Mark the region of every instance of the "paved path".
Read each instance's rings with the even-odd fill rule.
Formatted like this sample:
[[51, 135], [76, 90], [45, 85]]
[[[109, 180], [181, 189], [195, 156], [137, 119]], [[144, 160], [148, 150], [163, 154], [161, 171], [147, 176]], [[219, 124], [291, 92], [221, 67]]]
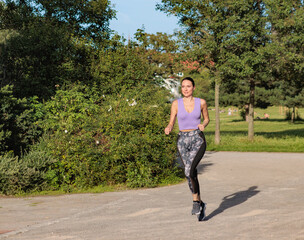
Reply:
[[190, 215], [192, 199], [186, 182], [178, 185], [160, 188], [97, 194], [81, 194], [46, 197], [20, 198], [0, 198], [0, 239], [29, 240], [85, 240], [105, 239], [109, 240], [134, 239], [180, 239], [241, 240], [252, 239], [267, 240], [271, 239], [280, 240], [299, 240], [304, 238], [304, 154], [288, 153], [260, 153], [208, 152], [199, 166], [201, 188], [203, 199], [207, 204], [207, 220], [199, 223], [195, 216]]

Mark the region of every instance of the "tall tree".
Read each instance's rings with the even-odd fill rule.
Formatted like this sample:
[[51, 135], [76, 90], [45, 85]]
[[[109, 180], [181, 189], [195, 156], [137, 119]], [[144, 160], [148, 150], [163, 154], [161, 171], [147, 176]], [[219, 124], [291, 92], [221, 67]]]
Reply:
[[167, 0], [163, 0], [162, 3], [157, 5], [158, 9], [167, 13], [175, 15], [179, 18], [179, 23], [184, 27], [184, 31], [180, 33], [180, 37], [185, 40], [185, 50], [189, 52], [192, 59], [198, 61], [200, 65], [209, 68], [215, 82], [215, 98], [216, 118], [215, 141], [216, 145], [220, 143], [220, 130], [219, 99], [219, 93], [221, 78], [220, 70], [219, 67], [223, 64], [222, 60], [224, 59], [222, 49], [224, 40], [222, 32], [226, 28], [224, 20], [227, 16], [224, 11], [221, 11], [222, 6], [213, 5], [210, 1], [203, 2], [187, 0], [186, 1], [180, 0], [175, 1]]
[[154, 73], [156, 76], [160, 76], [165, 78], [170, 77], [176, 76], [176, 74], [180, 71], [181, 65], [179, 59], [179, 48], [177, 40], [173, 39], [172, 35], [169, 35], [165, 33], [158, 32], [155, 34], [150, 34], [145, 32], [144, 29], [138, 29], [135, 34], [135, 38], [138, 42], [137, 48], [142, 52], [140, 53], [145, 54], [153, 68]]
[[56, 22], [67, 27], [70, 33], [79, 37], [86, 37], [101, 41], [109, 37], [109, 21], [115, 16], [115, 12], [111, 7], [111, 2], [108, 0], [4, 0], [0, 9], [1, 16], [1, 20], [7, 27], [11, 28], [11, 27], [20, 29], [26, 24], [31, 22], [32, 17], [38, 17], [52, 22]]
[[[177, 0], [162, 0], [162, 4], [158, 4], [158, 9], [177, 16], [180, 20], [180, 24], [185, 26], [185, 39], [190, 40], [197, 56], [200, 61], [205, 63], [213, 73], [215, 81], [215, 97], [216, 107], [218, 110], [219, 86], [224, 81], [232, 81], [237, 80], [241, 84], [246, 84], [249, 88], [249, 98], [248, 100], [249, 110], [248, 138], [253, 141], [254, 133], [254, 127], [253, 123], [254, 117], [253, 113], [255, 89], [256, 85], [261, 82], [261, 73], [266, 62], [264, 58], [262, 49], [268, 41], [268, 31], [265, 13], [265, 3], [261, 0], [231, 0], [227, 1], [223, 0], [217, 1], [209, 0], [205, 1]], [[219, 142], [219, 114], [216, 115], [216, 137], [215, 142]]]
[[93, 75], [100, 90], [104, 94], [118, 94], [124, 89], [128, 89], [136, 87], [139, 84], [145, 84], [153, 79], [153, 69], [145, 52], [138, 48], [136, 43], [131, 41], [125, 44], [125, 39], [120, 39], [122, 38], [116, 34], [109, 43], [109, 46], [97, 50], [98, 57], [92, 61], [92, 66], [91, 70]]
[[170, 76], [179, 71], [178, 64], [175, 64], [178, 47], [173, 39], [171, 39], [171, 36], [163, 33], [151, 34], [146, 33], [143, 29], [140, 29], [134, 34], [135, 40], [129, 40], [127, 43], [125, 39], [118, 35], [113, 36], [107, 48], [98, 49], [98, 55], [100, 56], [92, 61], [92, 70], [95, 80], [101, 91], [105, 94], [117, 94], [122, 91], [120, 90], [133, 88], [140, 84], [142, 85], [153, 84], [158, 84], [162, 83], [162, 79]]
[[272, 56], [273, 74], [279, 81], [281, 93], [281, 104], [289, 108], [292, 108], [291, 121], [293, 122], [295, 118], [295, 108], [304, 106], [304, 81], [303, 83], [304, 72], [304, 4], [302, 0], [281, 0], [277, 1], [271, 0], [266, 0], [269, 7], [267, 13], [271, 23], [272, 39], [272, 43], [274, 51], [269, 50]]
[[[59, 85], [72, 81], [91, 81], [90, 67], [91, 61], [91, 49], [106, 45], [110, 35], [109, 20], [115, 16], [115, 11], [111, 9], [109, 0], [90, 0], [82, 1], [78, 0], [74, 1], [68, 0], [59, 1], [41, 0], [7, 0], [0, 3], [0, 36], [5, 35], [4, 39], [0, 43], [1, 52], [0, 63], [2, 71], [1, 78], [1, 85], [11, 84], [14, 85], [14, 94], [20, 97], [27, 97], [35, 95], [42, 99], [48, 99], [55, 91], [55, 85]], [[14, 35], [10, 34], [12, 32], [16, 33]]]

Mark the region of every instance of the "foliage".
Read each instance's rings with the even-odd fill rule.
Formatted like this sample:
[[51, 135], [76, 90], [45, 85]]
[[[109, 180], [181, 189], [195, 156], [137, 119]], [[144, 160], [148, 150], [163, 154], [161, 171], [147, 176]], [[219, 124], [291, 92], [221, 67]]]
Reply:
[[137, 41], [133, 41], [129, 40], [127, 44], [124, 39], [117, 35], [112, 38], [107, 48], [99, 49], [96, 55], [98, 55], [92, 62], [91, 72], [95, 82], [100, 91], [105, 94], [117, 94], [123, 89], [133, 88], [139, 84], [145, 84], [158, 83], [159, 79], [173, 76], [180, 71], [179, 60], [177, 54], [178, 44], [171, 38], [173, 37], [166, 34], [159, 33], [155, 35], [145, 33], [143, 30], [139, 29], [135, 35]]
[[[262, 108], [266, 108], [271, 105], [278, 105], [280, 102], [281, 95], [281, 91], [280, 90], [276, 88], [272, 89], [266, 89], [262, 87], [256, 87], [255, 90], [255, 98], [254, 105], [257, 107]], [[221, 92], [221, 97], [220, 102], [222, 107], [233, 106], [239, 107], [240, 108], [244, 108], [248, 103], [248, 99], [249, 95], [248, 91], [243, 91], [239, 88], [233, 92], [229, 92], [225, 91], [222, 87]]]
[[130, 187], [154, 186], [169, 176], [174, 175], [174, 154], [175, 144], [173, 139], [164, 135], [163, 130], [166, 123], [162, 120], [168, 117], [170, 107], [165, 104], [165, 93], [154, 86], [139, 86], [135, 88], [126, 90], [117, 95], [99, 96], [94, 89], [79, 86], [75, 86], [67, 90], [58, 90], [53, 99], [46, 103], [46, 110], [47, 114], [43, 124], [49, 135], [48, 148], [53, 156], [57, 161], [48, 173], [54, 177], [50, 184], [55, 188], [64, 187], [68, 192], [70, 188], [83, 188], [95, 186], [101, 184], [127, 183]]
[[265, 5], [263, 1], [248, 0], [244, 1], [206, 1], [162, 0], [162, 4], [158, 4], [158, 9], [178, 17], [181, 24], [185, 27], [185, 31], [181, 34], [187, 45], [185, 47], [189, 50], [188, 54], [194, 59], [211, 70], [211, 74], [216, 86], [215, 90], [217, 101], [219, 82], [223, 85], [224, 89], [227, 88], [232, 91], [240, 91], [245, 94], [243, 90], [247, 90], [248, 95], [247, 102], [249, 106], [250, 122], [248, 129], [248, 134], [249, 138], [253, 139], [253, 111], [255, 92], [255, 87], [260, 84], [265, 78], [265, 66], [267, 62], [264, 52], [264, 47], [269, 41], [269, 28], [267, 24], [267, 19], [265, 15]]
[[113, 18], [115, 13], [110, 7], [110, 2], [107, 0], [102, 0], [72, 1], [68, 0], [62, 1], [36, 0], [28, 1], [17, 1], [7, 0], [0, 4], [0, 22], [1, 26], [0, 37], [0, 85], [3, 86], [9, 84], [14, 86], [14, 95], [20, 97], [30, 97], [37, 96], [41, 99], [47, 99], [55, 93], [55, 86], [78, 81], [84, 82], [88, 84], [92, 82], [92, 78], [90, 69], [91, 65], [91, 59], [95, 57], [92, 50], [97, 48], [106, 46], [110, 35], [109, 24], [109, 20]]
[[144, 31], [144, 29], [138, 29], [134, 36], [138, 43], [137, 49], [140, 49], [141, 53], [144, 54], [149, 61], [153, 68], [153, 72], [155, 76], [160, 76], [164, 78], [173, 77], [177, 77], [177, 74], [183, 70], [183, 66], [181, 60], [181, 55], [179, 52], [179, 45], [177, 40], [172, 37], [174, 36], [159, 32], [155, 34], [149, 34]]
[[55, 84], [62, 84], [63, 82], [60, 76], [63, 72], [61, 66], [67, 56], [67, 50], [72, 47], [69, 41], [69, 37], [66, 35], [64, 30], [51, 23], [44, 23], [39, 21], [35, 21], [25, 28], [21, 30], [16, 34], [7, 38], [6, 42], [2, 46], [1, 64], [6, 73], [1, 82], [3, 84], [9, 84], [14, 85], [14, 95], [20, 97], [28, 97], [37, 96], [41, 99], [46, 99], [55, 93]]
[[304, 54], [303, 50], [304, 38], [303, 32], [304, 28], [304, 6], [303, 1], [294, 0], [290, 1], [285, 0], [281, 0], [276, 2], [272, 1], [266, 1], [269, 6], [268, 12], [267, 13], [271, 22], [273, 49], [267, 49], [270, 57], [273, 77], [279, 80], [279, 85], [278, 87], [281, 91], [280, 103], [290, 108], [300, 107], [304, 106], [304, 84], [302, 80], [303, 79], [304, 61]]
[[0, 10], [2, 29], [6, 27], [15, 29], [19, 29], [23, 27], [23, 22], [26, 25], [31, 24], [31, 21], [36, 18], [44, 19], [48, 22], [58, 23], [60, 25], [64, 25], [70, 34], [79, 37], [84, 37], [93, 39], [97, 41], [101, 41], [109, 37], [108, 33], [110, 32], [109, 26], [109, 22], [115, 15], [115, 11], [110, 6], [110, 0], [59, 0], [32, 0], [24, 1], [4, 0], [0, 6]]
[[0, 89], [0, 156], [6, 152], [13, 151], [15, 155], [19, 155], [23, 152], [28, 149], [29, 145], [35, 143], [38, 138], [41, 134], [42, 130], [37, 124], [38, 119], [41, 117], [41, 112], [39, 112], [39, 104], [35, 104], [35, 99], [30, 100], [24, 99], [19, 99], [14, 97], [12, 93], [12, 86], [8, 85]]
[[[94, 117], [99, 111], [99, 107], [95, 103], [95, 98], [83, 87], [77, 85], [68, 90], [58, 90], [56, 95], [52, 99], [46, 103], [44, 107], [46, 114], [45, 118], [41, 124], [49, 137], [47, 142], [48, 148], [53, 157], [57, 160], [48, 173], [53, 176], [51, 184], [54, 188], [59, 188], [61, 184], [68, 185], [73, 185], [75, 182], [79, 185], [88, 185], [95, 181], [94, 175], [98, 174], [90, 169], [94, 164], [98, 165], [97, 159], [102, 155], [103, 146], [96, 146], [93, 136], [96, 127]], [[98, 172], [98, 166], [93, 170]]]
[[10, 194], [14, 194], [24, 192], [39, 191], [51, 188], [49, 182], [51, 178], [49, 171], [49, 167], [53, 164], [55, 160], [48, 151], [47, 147], [43, 139], [39, 143], [33, 147], [29, 152], [25, 154], [20, 157], [16, 156], [15, 158], [12, 154], [5, 154], [0, 157], [0, 193], [9, 195]]
[[[107, 107], [103, 108], [103, 118], [101, 128], [104, 133], [113, 141], [109, 148], [108, 157], [111, 162], [112, 168], [109, 178], [116, 182], [126, 181], [128, 185], [133, 187], [152, 186], [158, 183], [163, 179], [170, 175], [174, 174], [175, 143], [172, 137], [165, 136], [163, 132], [167, 122], [163, 119], [168, 119], [170, 109], [166, 103], [166, 93], [159, 90], [154, 85], [146, 86], [139, 86], [129, 91], [124, 91], [116, 97], [109, 100]], [[125, 171], [125, 174], [120, 174]]]
[[285, 112], [285, 119], [288, 120], [296, 121], [303, 120], [301, 117], [301, 115], [299, 113], [299, 109], [292, 108], [292, 112], [291, 109], [287, 108], [289, 109]]
[[130, 43], [127, 45], [123, 45], [120, 39], [118, 39], [111, 42], [110, 48], [106, 49], [102, 49], [98, 51], [98, 58], [92, 62], [92, 70], [91, 70], [98, 88], [104, 94], [117, 94], [124, 88], [128, 89], [134, 87], [139, 84], [144, 84], [153, 81], [153, 72], [148, 60], [142, 52]]

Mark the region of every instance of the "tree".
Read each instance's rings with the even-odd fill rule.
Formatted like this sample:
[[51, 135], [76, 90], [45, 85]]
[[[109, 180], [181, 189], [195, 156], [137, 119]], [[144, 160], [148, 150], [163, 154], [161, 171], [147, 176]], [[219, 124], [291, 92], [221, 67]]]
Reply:
[[[107, 0], [90, 0], [82, 1], [78, 0], [74, 1], [68, 0], [61, 1], [41, 0], [36, 0], [16, 1], [8, 0], [0, 3], [0, 36], [5, 34], [5, 41], [0, 42], [1, 55], [0, 64], [2, 71], [1, 86], [8, 84], [14, 85], [14, 95], [22, 97], [27, 97], [37, 95], [41, 99], [47, 99], [55, 93], [55, 86], [77, 81], [86, 82], [92, 82], [92, 76], [90, 72], [91, 60], [94, 57], [92, 49], [100, 48], [106, 46], [110, 37], [109, 20], [115, 16], [115, 11], [110, 8], [110, 2]], [[16, 34], [8, 36], [9, 32], [14, 32]]]
[[33, 18], [37, 18], [44, 19], [49, 22], [55, 22], [61, 25], [65, 25], [67, 27], [70, 34], [80, 37], [84, 37], [93, 39], [97, 42], [103, 41], [104, 39], [109, 38], [110, 29], [109, 28], [109, 21], [114, 17], [116, 12], [110, 7], [110, 0], [31, 0], [5, 0], [0, 10], [1, 15], [1, 19], [6, 27], [20, 29], [25, 25], [29, 24]]
[[181, 36], [186, 41], [185, 48], [186, 52], [188, 50], [192, 59], [198, 61], [200, 65], [202, 65], [210, 69], [214, 80], [215, 80], [215, 97], [216, 119], [215, 143], [219, 145], [220, 139], [219, 108], [219, 96], [220, 76], [219, 67], [221, 63], [222, 56], [221, 45], [223, 41], [222, 29], [225, 28], [222, 24], [223, 16], [216, 5], [213, 7], [212, 3], [207, 2], [203, 3], [188, 0], [186, 1], [181, 0], [175, 1], [167, 0], [163, 0], [162, 5], [158, 3], [157, 8], [160, 10], [176, 16], [179, 18], [179, 22], [185, 29]]
[[171, 36], [163, 33], [151, 34], [145, 33], [143, 29], [140, 29], [134, 34], [135, 40], [128, 40], [128, 42], [122, 37], [118, 35], [113, 36], [106, 48], [102, 48], [97, 50], [98, 57], [92, 60], [92, 67], [91, 71], [94, 77], [94, 80], [101, 92], [105, 94], [118, 94], [123, 90], [134, 88], [138, 85], [161, 84], [162, 82], [162, 78], [173, 76], [179, 71], [179, 62], [177, 54], [178, 47], [175, 41], [171, 39]]
[[125, 45], [124, 42], [126, 40], [117, 35], [112, 38], [107, 48], [98, 49], [96, 55], [98, 56], [92, 62], [92, 66], [91, 71], [97, 86], [103, 94], [119, 94], [124, 89], [130, 89], [135, 87], [139, 84], [143, 84], [153, 81], [153, 69], [148, 60], [146, 54], [131, 41]]
[[25, 99], [20, 99], [13, 96], [12, 91], [12, 86], [8, 85], [0, 89], [0, 156], [6, 154], [4, 153], [12, 152], [16, 155], [21, 155], [24, 151], [28, 150], [30, 145], [36, 142], [42, 133], [42, 129], [37, 124], [38, 117], [33, 106], [29, 100]]
[[303, 80], [304, 74], [304, 51], [303, 47], [304, 43], [304, 6], [303, 1], [298, 0], [286, 1], [288, 0], [272, 1], [270, 0], [266, 2], [269, 6], [267, 13], [271, 22], [272, 40], [275, 51], [269, 50], [272, 56], [273, 74], [275, 78], [279, 80], [279, 87], [281, 91], [281, 104], [290, 108], [292, 108], [291, 121], [295, 121], [295, 108], [304, 106], [304, 84]]
[[180, 60], [178, 52], [179, 48], [177, 40], [173, 39], [172, 36], [165, 33], [158, 32], [155, 34], [150, 34], [145, 32], [144, 29], [138, 29], [135, 34], [135, 38], [138, 42], [138, 49], [141, 49], [142, 53], [146, 55], [150, 63], [153, 67], [154, 75], [161, 76], [165, 78], [170, 77], [174, 77], [180, 71], [181, 67]]
[[[254, 133], [253, 122], [255, 88], [262, 80], [261, 76], [266, 63], [262, 50], [268, 41], [268, 31], [265, 13], [265, 5], [263, 1], [259, 0], [233, 1], [210, 1], [212, 0], [204, 1], [162, 0], [162, 5], [158, 4], [158, 9], [177, 16], [180, 20], [180, 24], [185, 26], [185, 30], [184, 39], [188, 40], [193, 44], [189, 46], [194, 49], [191, 51], [197, 56], [198, 60], [208, 66], [213, 74], [215, 82], [215, 104], [218, 113], [219, 99], [219, 86], [224, 81], [228, 83], [236, 80], [240, 84], [246, 84], [249, 88], [249, 97], [248, 101], [249, 109], [249, 115], [248, 136], [250, 140], [253, 140]], [[219, 143], [219, 113], [216, 114], [216, 134], [215, 142]]]
[[[14, 95], [22, 98], [23, 97], [37, 96], [41, 99], [46, 99], [54, 94], [56, 84], [63, 84], [63, 80], [61, 77], [64, 71], [63, 65], [68, 59], [72, 49], [72, 45], [68, 36], [64, 30], [59, 28], [56, 28], [54, 24], [41, 23], [40, 21], [35, 21], [24, 29], [18, 31], [14, 30], [15, 34], [6, 37], [6, 41], [2, 43], [2, 52], [0, 60], [0, 63], [6, 74], [2, 75], [1, 84], [3, 86], [7, 84], [14, 85]], [[5, 34], [4, 30], [2, 33]]]

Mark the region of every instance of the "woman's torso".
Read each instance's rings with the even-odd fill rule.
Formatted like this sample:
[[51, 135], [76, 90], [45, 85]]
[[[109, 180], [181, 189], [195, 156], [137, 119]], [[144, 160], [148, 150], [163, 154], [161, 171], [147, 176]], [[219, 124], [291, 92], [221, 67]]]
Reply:
[[193, 130], [198, 129], [198, 125], [200, 124], [201, 120], [201, 109], [200, 102], [201, 102], [199, 98], [194, 98], [194, 106], [191, 104], [187, 105], [187, 110], [192, 112], [187, 112], [186, 108], [184, 104], [183, 98], [181, 98], [177, 100], [178, 102], [178, 109], [177, 116], [179, 128], [180, 131], [189, 131]]

